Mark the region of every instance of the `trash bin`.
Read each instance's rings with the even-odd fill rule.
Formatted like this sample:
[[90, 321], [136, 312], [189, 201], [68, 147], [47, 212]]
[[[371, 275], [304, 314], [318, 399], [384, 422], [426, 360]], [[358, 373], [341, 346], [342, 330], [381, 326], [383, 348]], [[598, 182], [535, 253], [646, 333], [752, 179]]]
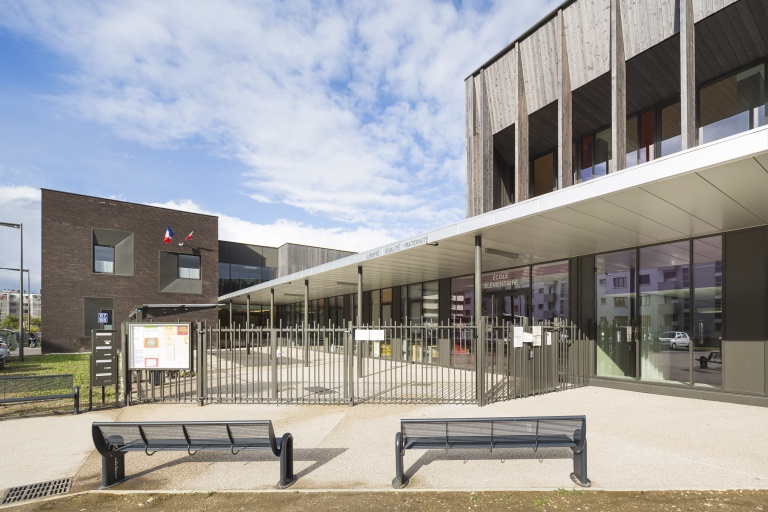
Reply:
[[706, 356], [702, 356], [699, 358], [700, 368], [702, 369], [706, 369], [708, 366], [708, 359]]

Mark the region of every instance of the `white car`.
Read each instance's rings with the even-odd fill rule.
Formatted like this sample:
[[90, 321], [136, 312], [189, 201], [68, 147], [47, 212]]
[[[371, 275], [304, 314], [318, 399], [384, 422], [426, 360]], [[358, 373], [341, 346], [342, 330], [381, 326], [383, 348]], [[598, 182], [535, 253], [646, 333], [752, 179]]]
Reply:
[[660, 334], [658, 339], [661, 346], [668, 346], [672, 349], [683, 348], [688, 348], [690, 344], [690, 338], [688, 333], [679, 331], [668, 331]]

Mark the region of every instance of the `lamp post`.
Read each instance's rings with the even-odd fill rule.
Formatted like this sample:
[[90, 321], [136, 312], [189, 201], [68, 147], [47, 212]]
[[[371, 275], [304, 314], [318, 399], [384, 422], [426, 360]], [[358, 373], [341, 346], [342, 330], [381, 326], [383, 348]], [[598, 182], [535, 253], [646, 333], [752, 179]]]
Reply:
[[[23, 272], [27, 273], [28, 280], [28, 285], [27, 290], [29, 295], [27, 321], [28, 319], [27, 328], [31, 331], [31, 317], [32, 301], [31, 294], [30, 273], [30, 269], [23, 269]], [[0, 270], [18, 271], [19, 269], [14, 268], [0, 267]], [[23, 314], [23, 310], [20, 310], [19, 316], [21, 321]]]
[[19, 285], [20, 293], [19, 329], [19, 362], [24, 362], [24, 343], [25, 333], [22, 319], [23, 313], [24, 300], [23, 277], [23, 227], [21, 223], [17, 224], [0, 222], [0, 226], [9, 227], [19, 229], [20, 233], [20, 260], [19, 269], [20, 287]]

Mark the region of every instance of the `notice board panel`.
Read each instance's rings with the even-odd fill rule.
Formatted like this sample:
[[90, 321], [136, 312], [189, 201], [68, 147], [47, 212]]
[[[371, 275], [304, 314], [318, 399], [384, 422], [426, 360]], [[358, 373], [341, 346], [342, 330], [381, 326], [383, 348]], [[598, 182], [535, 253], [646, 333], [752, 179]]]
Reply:
[[129, 370], [189, 370], [191, 366], [191, 345], [190, 341], [191, 325], [187, 323], [143, 323], [139, 324], [130, 324], [129, 333]]

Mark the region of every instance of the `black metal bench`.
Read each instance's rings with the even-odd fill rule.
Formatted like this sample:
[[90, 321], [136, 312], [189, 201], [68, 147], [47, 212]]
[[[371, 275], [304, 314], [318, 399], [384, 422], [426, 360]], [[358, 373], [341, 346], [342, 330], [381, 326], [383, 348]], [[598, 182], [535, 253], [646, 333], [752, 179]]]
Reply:
[[74, 398], [74, 414], [78, 414], [79, 404], [79, 386], [74, 386], [74, 378], [72, 374], [56, 375], [12, 376], [0, 377], [0, 393], [2, 393], [0, 404]]
[[533, 448], [535, 452], [542, 447], [567, 447], [572, 449], [574, 470], [570, 475], [572, 480], [580, 486], [588, 487], [592, 484], [587, 477], [587, 455], [586, 422], [585, 416], [561, 416], [555, 417], [472, 418], [456, 419], [401, 419], [401, 431], [396, 434], [396, 475], [392, 483], [394, 488], [404, 488], [408, 483], [408, 479], [404, 473], [403, 462], [405, 449], [462, 449], [477, 448], [491, 450], [495, 448]]
[[722, 353], [718, 351], [711, 351], [708, 356], [700, 356], [698, 359], [700, 364], [700, 368], [704, 369], [708, 368], [708, 363], [718, 364], [722, 364]]
[[125, 479], [125, 453], [135, 451], [151, 455], [158, 451], [186, 451], [190, 456], [201, 450], [226, 450], [235, 455], [242, 450], [271, 450], [280, 460], [280, 477], [278, 488], [285, 488], [293, 484], [295, 480], [293, 469], [293, 436], [286, 432], [279, 441], [279, 446], [270, 420], [254, 421], [240, 421], [141, 422], [95, 422], [92, 426], [92, 435], [95, 446], [102, 457], [102, 489], [116, 484]]

